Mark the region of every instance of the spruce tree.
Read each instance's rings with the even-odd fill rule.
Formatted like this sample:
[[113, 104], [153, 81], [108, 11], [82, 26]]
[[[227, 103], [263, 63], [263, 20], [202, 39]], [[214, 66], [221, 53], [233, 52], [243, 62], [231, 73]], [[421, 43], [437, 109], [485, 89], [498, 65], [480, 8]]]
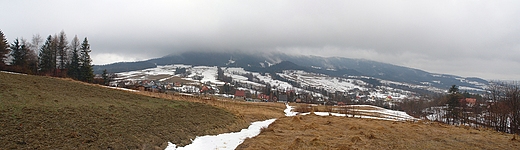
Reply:
[[56, 76], [58, 72], [58, 44], [59, 42], [58, 35], [55, 34], [54, 37], [52, 37], [50, 45], [50, 49], [52, 54], [53, 59], [52, 60], [52, 64], [54, 68], [53, 71], [53, 75]]
[[102, 77], [104, 82], [104, 85], [108, 86], [110, 81], [110, 78], [107, 70], [105, 68], [102, 73]]
[[447, 123], [450, 124], [455, 124], [460, 123], [460, 116], [462, 112], [461, 113], [460, 106], [460, 100], [464, 97], [459, 93], [459, 89], [455, 86], [457, 85], [452, 85], [452, 87], [448, 90], [449, 94], [448, 96], [447, 94], [447, 109], [446, 113]]
[[90, 47], [90, 46], [86, 37], [85, 38], [80, 48], [80, 80], [86, 82], [92, 82], [94, 77], [93, 70], [93, 68], [91, 64], [91, 59], [89, 53], [91, 52]]
[[67, 68], [68, 68], [67, 75], [68, 73], [68, 76], [74, 79], [79, 80], [80, 78], [80, 62], [79, 53], [79, 49], [78, 49], [80, 45], [79, 40], [76, 35], [71, 42], [70, 47], [72, 51], [71, 52], [71, 58], [70, 63]]
[[7, 40], [5, 36], [1, 30], [0, 31], [0, 69], [3, 69], [6, 65], [7, 58], [9, 53], [10, 53], [10, 48]]
[[11, 53], [12, 61], [11, 65], [14, 66], [14, 69], [19, 72], [28, 73], [32, 73], [32, 69], [34, 69], [29, 66], [35, 64], [35, 62], [31, 62], [36, 60], [36, 58], [32, 58], [36, 55], [29, 49], [30, 45], [27, 43], [25, 39], [17, 39], [12, 43], [10, 48], [12, 49]]
[[26, 54], [27, 47], [21, 43], [19, 39], [15, 39], [11, 45], [11, 47], [10, 47], [12, 51], [11, 52], [12, 61], [11, 65], [20, 67], [24, 67], [26, 64], [26, 58], [27, 52]]
[[54, 71], [55, 67], [55, 60], [54, 53], [52, 49], [52, 37], [53, 36], [49, 35], [44, 44], [40, 49], [39, 56], [39, 62], [38, 66], [40, 73], [46, 74], [51, 73]]
[[57, 55], [58, 69], [62, 70], [65, 69], [68, 62], [67, 56], [68, 52], [68, 48], [67, 46], [68, 44], [65, 32], [63, 31], [62, 30], [57, 38], [58, 39], [57, 44]]

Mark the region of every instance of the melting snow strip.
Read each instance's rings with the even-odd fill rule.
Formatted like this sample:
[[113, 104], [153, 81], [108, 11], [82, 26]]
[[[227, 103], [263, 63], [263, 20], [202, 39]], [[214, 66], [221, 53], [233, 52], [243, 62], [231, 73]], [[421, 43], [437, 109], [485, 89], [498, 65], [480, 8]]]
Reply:
[[21, 75], [26, 75], [28, 74], [19, 73], [6, 71], [0, 71], [0, 72], [12, 74]]
[[[251, 138], [257, 136], [262, 128], [266, 128], [277, 119], [269, 119], [269, 120], [254, 122], [247, 129], [243, 129], [239, 132], [227, 133], [216, 135], [208, 135], [194, 138], [196, 139], [191, 141], [192, 143], [183, 147], [178, 147], [174, 144], [168, 141], [168, 145], [165, 150], [186, 150], [184, 149], [195, 150], [215, 149], [224, 150], [230, 150], [234, 149], [239, 145], [247, 138]], [[356, 115], [356, 117], [374, 119], [396, 121], [400, 121], [409, 119], [414, 117], [402, 115], [403, 118], [395, 117], [386, 118], [384, 117], [376, 117], [370, 116]], [[293, 106], [286, 105], [287, 108], [284, 111], [286, 116], [306, 115], [311, 113], [301, 113], [291, 111], [295, 107]], [[344, 114], [326, 112], [314, 112], [314, 114], [321, 116], [340, 116], [344, 117], [348, 115]], [[394, 115], [400, 113], [399, 111], [389, 111]], [[388, 113], [386, 109], [382, 109], [379, 113]], [[350, 118], [353, 115], [349, 115]]]
[[134, 90], [130, 89], [117, 87], [107, 86], [102, 86], [104, 87], [114, 89], [127, 91], [134, 92], [140, 92], [138, 90]]
[[[376, 108], [376, 110], [370, 110], [352, 109], [352, 111], [356, 111], [360, 113], [353, 116], [354, 115], [348, 114], [335, 113], [327, 112], [314, 112], [315, 115], [322, 116], [333, 116], [346, 117], [344, 116], [351, 117], [361, 118], [374, 119], [382, 120], [397, 121], [413, 121], [420, 120], [411, 116], [410, 116], [404, 112], [400, 111], [390, 110], [383, 108], [375, 106], [369, 105], [352, 105], [354, 106], [369, 107]], [[294, 106], [290, 106], [286, 104], [287, 109], [285, 110], [286, 116], [305, 115], [311, 114], [309, 113], [311, 112], [305, 113], [291, 112]], [[382, 115], [383, 116], [378, 117], [376, 116], [372, 116], [362, 113], [374, 113]]]
[[268, 126], [277, 119], [270, 119], [268, 120], [255, 122], [250, 125], [248, 129], [243, 129], [239, 132], [219, 134], [220, 135], [209, 135], [195, 138], [192, 143], [183, 147], [178, 147], [174, 144], [168, 141], [168, 146], [165, 150], [203, 150], [210, 149], [229, 150], [233, 150], [239, 145], [247, 138], [251, 138], [257, 136], [262, 128], [268, 127]]
[[[251, 138], [257, 136], [262, 128], [266, 128], [277, 119], [269, 119], [269, 120], [254, 122], [247, 129], [243, 129], [239, 132], [219, 134], [220, 135], [209, 135], [197, 137], [193, 140], [191, 144], [187, 145], [184, 147], [178, 147], [174, 144], [169, 141], [166, 150], [183, 150], [187, 149], [192, 150], [197, 150], [214, 149], [225, 150], [229, 149], [230, 150], [235, 149], [239, 145], [247, 138]], [[298, 114], [298, 112], [292, 112], [293, 106], [286, 105], [287, 108], [284, 111], [287, 116], [294, 116]]]

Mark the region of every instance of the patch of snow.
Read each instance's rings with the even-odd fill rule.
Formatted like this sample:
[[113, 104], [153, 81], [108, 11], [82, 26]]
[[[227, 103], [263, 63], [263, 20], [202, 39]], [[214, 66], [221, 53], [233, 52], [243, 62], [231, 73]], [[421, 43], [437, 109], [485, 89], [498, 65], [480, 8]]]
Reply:
[[193, 66], [191, 65], [177, 64], [173, 65], [174, 68], [190, 68]]
[[286, 116], [295, 116], [299, 113], [295, 112], [292, 112], [292, 108], [293, 110], [294, 106], [289, 106], [287, 103], [286, 106], [287, 107], [284, 111]]
[[196, 137], [191, 144], [187, 145], [184, 147], [178, 147], [174, 144], [169, 141], [166, 150], [205, 150], [209, 149], [228, 150], [233, 150], [239, 145], [247, 138], [251, 138], [258, 135], [261, 129], [267, 127], [277, 119], [270, 119], [268, 120], [255, 122], [250, 125], [248, 129], [243, 129], [239, 132], [219, 134], [220, 135], [209, 135], [200, 137]]
[[462, 90], [475, 91], [484, 91], [486, 90], [474, 88], [470, 87], [462, 86], [457, 87], [460, 89], [458, 90]]
[[269, 62], [267, 60], [264, 62], [268, 64], [268, 67], [270, 67], [274, 65], [276, 65]]
[[[322, 116], [333, 116], [346, 117], [344, 116], [351, 117], [363, 118], [372, 119], [384, 120], [395, 121], [405, 121], [409, 120], [410, 121], [419, 120], [401, 111], [390, 110], [383, 108], [375, 106], [369, 105], [350, 105], [346, 107], [372, 107], [370, 108], [374, 110], [369, 110], [351, 109], [350, 111], [358, 112], [359, 113], [355, 115], [349, 114], [344, 114], [328, 112], [314, 112], [315, 115]], [[380, 116], [379, 117], [368, 115], [362, 114], [365, 113], [376, 114], [380, 114]], [[311, 113], [309, 113], [297, 113], [300, 115], [307, 115]], [[288, 112], [286, 112], [287, 116]], [[288, 110], [287, 108], [286, 111]]]
[[198, 75], [203, 76], [203, 78], [199, 81], [203, 83], [209, 82], [212, 83], [219, 85], [222, 85], [226, 83], [220, 81], [216, 79], [217, 73], [217, 67], [215, 66], [211, 67], [205, 66], [196, 66], [191, 69], [192, 74], [187, 77], [192, 77]]
[[105, 87], [114, 89], [127, 91], [134, 92], [140, 92], [138, 90], [134, 90], [125, 88], [115, 87], [109, 86], [105, 86]]
[[28, 75], [26, 74], [13, 72], [4, 71], [0, 71], [0, 72], [12, 74], [21, 75]]
[[227, 65], [236, 63], [234, 62], [236, 61], [232, 60], [232, 57], [229, 61], [228, 59], [228, 63], [225, 64]]
[[421, 84], [426, 85], [430, 85], [430, 83], [428, 82], [420, 82]]
[[172, 78], [176, 76], [169, 76], [171, 77], [167, 77], [159, 80], [160, 82], [161, 80], [161, 82]]
[[430, 74], [434, 77], [444, 77], [442, 75], [438, 74]]

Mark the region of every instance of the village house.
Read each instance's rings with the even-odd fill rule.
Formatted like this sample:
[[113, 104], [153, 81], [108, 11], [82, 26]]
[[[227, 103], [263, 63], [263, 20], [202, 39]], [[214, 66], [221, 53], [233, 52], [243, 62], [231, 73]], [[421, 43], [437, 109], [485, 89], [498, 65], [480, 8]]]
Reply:
[[246, 91], [242, 90], [236, 90], [234, 96], [236, 97], [234, 98], [241, 99], [245, 99], [246, 97]]
[[475, 106], [476, 102], [476, 99], [474, 98], [463, 98], [465, 99], [461, 99], [458, 101], [462, 104], [460, 105], [464, 105], [464, 104], [469, 107], [471, 107]]

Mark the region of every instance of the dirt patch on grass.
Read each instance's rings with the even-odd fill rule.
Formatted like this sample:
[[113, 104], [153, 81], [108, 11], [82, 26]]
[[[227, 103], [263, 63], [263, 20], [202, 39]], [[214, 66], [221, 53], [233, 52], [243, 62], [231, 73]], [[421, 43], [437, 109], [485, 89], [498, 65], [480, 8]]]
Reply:
[[[259, 111], [263, 106], [254, 107], [250, 104], [230, 103], [225, 102], [213, 104], [196, 103], [188, 100], [173, 100], [136, 94], [137, 93], [99, 87], [77, 82], [47, 77], [25, 75], [14, 75], [0, 72], [0, 144], [2, 148], [11, 149], [164, 149], [168, 140], [181, 146], [189, 143], [197, 136], [238, 131], [250, 124], [247, 120], [258, 120], [273, 117], [268, 115], [248, 115], [248, 113], [236, 113], [249, 109]], [[230, 110], [221, 109], [226, 107]]]
[[333, 149], [434, 149], [520, 149], [520, 142], [517, 140], [512, 140], [513, 134], [506, 134], [484, 129], [479, 130], [467, 128], [451, 126], [437, 123], [409, 122], [399, 122], [367, 119], [349, 118], [346, 117], [318, 116], [312, 114], [305, 116], [284, 117], [279, 119], [265, 129], [256, 137], [246, 140], [236, 149]]

